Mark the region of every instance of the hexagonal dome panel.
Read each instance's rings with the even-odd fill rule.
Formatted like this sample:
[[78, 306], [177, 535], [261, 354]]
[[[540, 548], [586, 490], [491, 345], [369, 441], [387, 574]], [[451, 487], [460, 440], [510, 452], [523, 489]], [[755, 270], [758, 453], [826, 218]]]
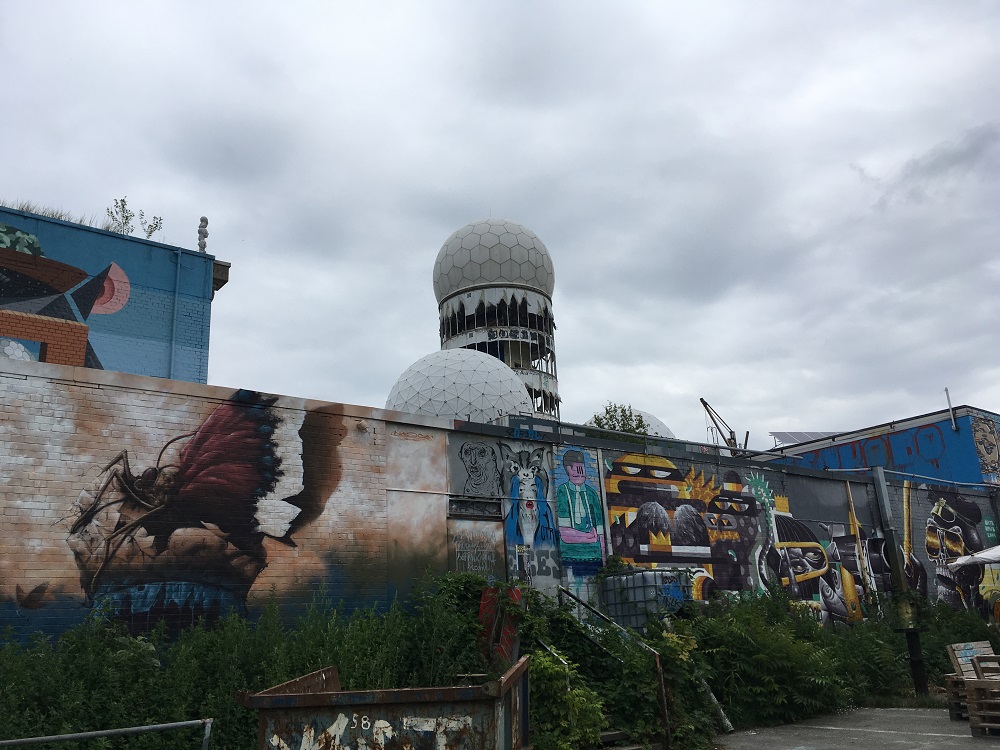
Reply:
[[544, 244], [530, 229], [509, 220], [492, 218], [473, 221], [456, 231], [443, 243], [435, 262], [433, 282], [438, 303], [464, 289], [484, 285], [501, 286], [511, 284], [530, 287], [551, 298], [554, 287], [554, 273], [552, 261]]
[[468, 349], [449, 349], [435, 352], [420, 359], [403, 373], [392, 388], [386, 402], [386, 408], [403, 412], [485, 423], [509, 414], [532, 414], [532, 403], [524, 384], [517, 374], [500, 360], [485, 353]]
[[0, 358], [22, 361], [36, 361], [35, 356], [22, 344], [15, 340], [4, 337], [0, 337]]

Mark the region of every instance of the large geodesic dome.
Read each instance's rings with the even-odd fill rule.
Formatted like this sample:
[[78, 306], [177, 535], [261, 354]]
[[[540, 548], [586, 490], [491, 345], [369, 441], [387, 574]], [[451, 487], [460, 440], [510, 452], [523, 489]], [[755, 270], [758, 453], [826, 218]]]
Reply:
[[513, 221], [492, 218], [474, 221], [457, 230], [446, 240], [438, 254], [433, 271], [434, 290], [438, 303], [464, 289], [487, 285], [498, 286], [510, 285], [530, 288], [541, 292], [551, 299], [554, 286], [554, 274], [552, 262], [546, 247], [531, 230]]
[[450, 349], [435, 352], [420, 359], [403, 373], [392, 388], [386, 402], [386, 408], [403, 412], [485, 423], [510, 414], [531, 414], [533, 410], [531, 400], [523, 382], [514, 371], [498, 359], [485, 353], [470, 349]]

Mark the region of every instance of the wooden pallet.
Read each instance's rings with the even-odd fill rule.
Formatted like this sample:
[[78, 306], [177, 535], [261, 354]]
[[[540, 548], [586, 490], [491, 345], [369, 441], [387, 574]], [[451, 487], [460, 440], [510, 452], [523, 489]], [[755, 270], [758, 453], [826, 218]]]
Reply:
[[988, 655], [979, 655], [972, 658], [973, 666], [977, 679], [996, 679], [1000, 678], [1000, 656]]
[[966, 720], [970, 717], [967, 705], [967, 696], [966, 681], [976, 679], [980, 676], [976, 671], [976, 661], [994, 655], [990, 641], [971, 642], [951, 644], [945, 648], [955, 670], [955, 674], [945, 675], [945, 683], [949, 712], [949, 717], [953, 720]]
[[973, 736], [995, 735], [1000, 737], [1000, 680], [992, 679], [967, 679], [965, 682], [970, 730]]
[[949, 674], [944, 677], [949, 715], [950, 719], [954, 721], [968, 720], [967, 695], [965, 685], [965, 678], [959, 676], [955, 674]]
[[969, 679], [977, 679], [973, 663], [974, 658], [978, 656], [993, 656], [994, 654], [991, 643], [987, 641], [980, 641], [976, 642], [959, 643], [946, 646], [947, 653], [957, 675]]

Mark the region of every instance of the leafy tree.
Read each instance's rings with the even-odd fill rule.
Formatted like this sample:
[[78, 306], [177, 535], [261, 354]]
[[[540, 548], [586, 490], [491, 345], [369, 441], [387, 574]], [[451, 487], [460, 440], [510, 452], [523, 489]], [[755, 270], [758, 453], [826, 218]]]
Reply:
[[642, 435], [649, 434], [650, 426], [645, 420], [640, 413], [634, 411], [630, 405], [613, 403], [609, 401], [604, 407], [603, 413], [594, 414], [591, 422], [598, 428]]
[[[127, 195], [122, 198], [113, 200], [113, 206], [106, 209], [107, 219], [105, 227], [108, 231], [129, 235], [133, 234], [134, 228], [133, 220], [136, 214], [127, 206]], [[156, 232], [162, 230], [163, 224], [162, 217], [154, 216], [151, 221], [147, 221], [143, 210], [139, 210], [138, 217], [141, 229], [146, 239], [150, 239]]]

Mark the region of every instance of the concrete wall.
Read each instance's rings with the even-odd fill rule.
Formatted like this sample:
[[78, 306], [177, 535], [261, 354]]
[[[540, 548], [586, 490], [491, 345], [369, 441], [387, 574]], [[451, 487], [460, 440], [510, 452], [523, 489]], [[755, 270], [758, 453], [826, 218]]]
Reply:
[[550, 594], [561, 584], [591, 598], [593, 574], [611, 552], [644, 567], [685, 570], [698, 599], [719, 591], [751, 591], [777, 580], [822, 619], [849, 620], [863, 616], [866, 591], [891, 586], [882, 523], [889, 521], [905, 544], [915, 585], [921, 581], [930, 595], [983, 611], [993, 608], [1000, 592], [994, 575], [950, 581], [939, 578], [945, 559], [996, 540], [996, 517], [986, 494], [890, 482], [886, 511], [880, 510], [873, 483], [839, 475], [686, 452], [669, 440], [633, 445], [582, 435], [571, 440], [517, 428], [467, 425], [368, 408], [56, 365], [0, 360], [0, 628], [10, 625], [22, 636], [36, 629], [58, 631], [82, 619], [97, 605], [141, 631], [160, 615], [182, 621], [231, 609], [252, 612], [273, 594], [290, 613], [305, 606], [319, 591], [349, 607], [387, 603], [427, 571], [470, 570], [498, 579], [523, 580]]
[[[15, 340], [19, 356], [27, 352], [31, 359], [204, 383], [207, 375], [214, 256], [0, 207], [0, 338]], [[83, 330], [83, 349], [77, 344]]]

